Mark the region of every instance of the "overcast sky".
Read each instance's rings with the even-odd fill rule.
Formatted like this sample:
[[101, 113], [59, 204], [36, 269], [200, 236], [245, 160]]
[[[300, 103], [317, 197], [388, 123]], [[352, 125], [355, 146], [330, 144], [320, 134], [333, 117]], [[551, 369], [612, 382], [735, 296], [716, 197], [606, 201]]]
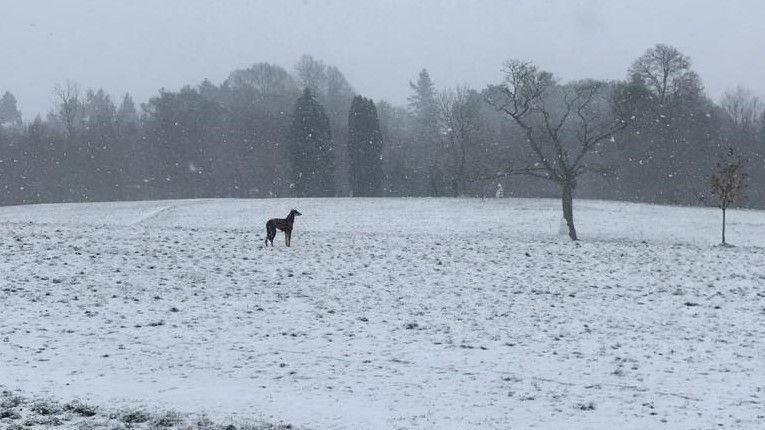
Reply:
[[291, 68], [302, 53], [309, 53], [341, 68], [358, 93], [403, 104], [409, 91], [407, 83], [425, 66], [439, 87], [465, 83], [478, 87], [498, 80], [501, 63], [511, 57], [533, 60], [564, 80], [588, 77], [601, 78], [623, 78], [630, 63], [646, 49], [659, 42], [672, 44], [691, 57], [710, 95], [716, 100], [725, 90], [741, 84], [765, 95], [765, 2], [758, 0], [717, 0], [567, 1], [563, 0], [467, 1], [249, 0], [2, 0], [0, 19], [0, 93], [9, 90], [16, 95], [26, 120], [52, 107], [52, 88], [70, 78], [84, 87], [102, 87], [118, 98], [128, 90], [141, 103], [162, 88], [173, 89], [208, 78], [218, 84], [232, 71], [264, 60]]

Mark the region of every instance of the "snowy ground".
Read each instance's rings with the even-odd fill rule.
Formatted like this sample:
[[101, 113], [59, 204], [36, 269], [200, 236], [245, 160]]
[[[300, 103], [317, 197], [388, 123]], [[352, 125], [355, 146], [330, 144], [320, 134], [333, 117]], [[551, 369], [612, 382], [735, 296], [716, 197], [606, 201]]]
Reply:
[[[591, 201], [577, 201], [576, 214], [582, 242], [574, 244], [559, 236], [559, 202], [551, 200], [351, 199], [219, 200], [35, 206], [0, 208], [0, 385], [32, 395], [124, 407], [152, 407], [208, 415], [215, 420], [245, 418], [318, 429], [506, 429], [510, 428], [623, 429], [666, 429], [761, 428], [765, 425], [765, 212], [731, 211], [728, 238], [737, 248], [717, 248], [720, 211]], [[302, 211], [289, 249], [279, 234], [276, 248], [263, 249], [265, 219], [285, 215], [292, 206]]]

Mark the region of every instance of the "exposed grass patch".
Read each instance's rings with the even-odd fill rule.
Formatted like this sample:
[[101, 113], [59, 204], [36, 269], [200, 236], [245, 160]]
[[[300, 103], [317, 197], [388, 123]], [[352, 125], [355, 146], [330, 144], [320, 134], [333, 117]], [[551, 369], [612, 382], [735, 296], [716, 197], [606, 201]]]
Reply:
[[182, 423], [182, 419], [177, 413], [173, 412], [166, 412], [166, 413], [155, 419], [153, 423], [155, 427], [164, 428], [171, 428]]
[[64, 409], [72, 412], [80, 416], [85, 417], [91, 417], [97, 415], [97, 407], [82, 403], [78, 401], [74, 401], [65, 405]]
[[142, 411], [138, 410], [132, 410], [125, 413], [121, 416], [121, 420], [127, 424], [142, 423], [149, 421], [151, 418], [148, 414]]
[[47, 400], [38, 400], [33, 403], [31, 407], [31, 411], [37, 415], [48, 416], [60, 414], [63, 410], [59, 404], [53, 401]]
[[77, 400], [72, 401], [63, 405], [51, 399], [31, 399], [4, 389], [0, 394], [0, 430], [48, 430], [52, 429], [63, 430], [292, 430], [296, 428], [289, 424], [275, 424], [243, 421], [232, 423], [216, 422], [204, 416], [184, 415], [174, 411], [157, 412], [142, 408], [118, 409], [100, 407]]

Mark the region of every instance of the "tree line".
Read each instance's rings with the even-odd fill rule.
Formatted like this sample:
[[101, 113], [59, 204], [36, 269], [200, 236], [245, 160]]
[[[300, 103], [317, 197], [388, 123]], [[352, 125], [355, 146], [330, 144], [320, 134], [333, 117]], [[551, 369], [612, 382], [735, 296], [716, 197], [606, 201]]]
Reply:
[[572, 238], [575, 234], [570, 207], [572, 196], [676, 204], [706, 204], [710, 197], [710, 172], [730, 149], [745, 160], [750, 183], [747, 206], [765, 207], [765, 153], [765, 117], [760, 99], [744, 88], [733, 89], [716, 102], [708, 98], [689, 58], [672, 46], [658, 44], [633, 61], [623, 80], [562, 82], [530, 62], [511, 60], [505, 63], [502, 80], [480, 89], [464, 86], [438, 89], [425, 68], [409, 83], [411, 91], [407, 106], [372, 100], [357, 94], [340, 70], [310, 56], [303, 56], [292, 71], [265, 62], [232, 72], [223, 83], [204, 82], [175, 91], [163, 90], [139, 106], [128, 93], [117, 100], [102, 90], [84, 90], [70, 81], [54, 89], [55, 105], [46, 116], [23, 122], [13, 95], [7, 91], [0, 99], [0, 204], [212, 197], [368, 196], [494, 196], [499, 183], [508, 197], [561, 197]]

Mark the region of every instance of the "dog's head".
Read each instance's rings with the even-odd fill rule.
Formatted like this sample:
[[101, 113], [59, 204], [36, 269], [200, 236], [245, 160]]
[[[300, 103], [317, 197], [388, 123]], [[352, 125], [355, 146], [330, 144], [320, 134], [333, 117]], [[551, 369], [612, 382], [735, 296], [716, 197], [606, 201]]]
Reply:
[[298, 211], [296, 209], [292, 209], [290, 213], [292, 215], [297, 216], [301, 216], [302, 214]]

